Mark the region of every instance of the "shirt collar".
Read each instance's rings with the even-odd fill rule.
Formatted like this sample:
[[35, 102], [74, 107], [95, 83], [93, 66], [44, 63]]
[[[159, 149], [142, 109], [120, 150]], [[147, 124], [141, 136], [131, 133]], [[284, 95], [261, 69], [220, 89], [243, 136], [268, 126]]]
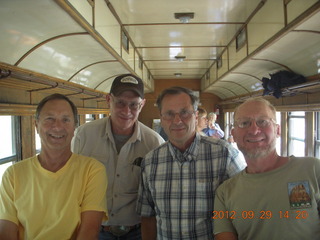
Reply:
[[[137, 122], [136, 120], [134, 127], [134, 131], [131, 137], [128, 141], [129, 142], [141, 141], [141, 131], [138, 120]], [[106, 125], [106, 129], [105, 136], [113, 141], [114, 141], [114, 139], [111, 127], [111, 119], [109, 116], [107, 119]]]
[[181, 162], [197, 160], [197, 156], [199, 151], [200, 145], [200, 141], [201, 137], [200, 134], [196, 133], [196, 135], [193, 141], [189, 147], [183, 153], [169, 142], [168, 141], [169, 149], [171, 154], [175, 160]]

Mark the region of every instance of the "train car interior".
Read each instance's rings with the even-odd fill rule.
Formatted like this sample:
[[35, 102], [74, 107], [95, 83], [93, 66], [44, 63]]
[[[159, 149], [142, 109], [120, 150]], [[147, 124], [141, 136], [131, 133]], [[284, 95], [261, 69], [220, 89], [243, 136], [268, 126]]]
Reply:
[[[281, 139], [278, 150], [284, 155], [298, 154], [320, 157], [320, 149], [319, 115], [320, 107], [320, 0], [203, 0], [199, 1], [189, 0], [134, 0], [1, 0], [0, 11], [0, 94], [1, 144], [0, 162], [3, 166], [33, 155], [40, 146], [33, 125], [36, 104], [45, 96], [57, 92], [67, 96], [78, 106], [81, 124], [108, 115], [108, 108], [105, 99], [114, 78], [120, 74], [131, 73], [140, 77], [144, 81], [147, 103], [140, 116], [140, 121], [152, 128], [159, 116], [155, 103], [157, 95], [165, 88], [176, 85], [190, 88], [199, 95], [201, 106], [218, 114], [218, 121], [228, 137], [232, 125], [234, 108], [248, 98], [262, 95], [276, 106], [278, 113], [278, 120], [282, 127]], [[301, 81], [294, 81], [298, 76]], [[297, 127], [303, 131], [296, 132]]]

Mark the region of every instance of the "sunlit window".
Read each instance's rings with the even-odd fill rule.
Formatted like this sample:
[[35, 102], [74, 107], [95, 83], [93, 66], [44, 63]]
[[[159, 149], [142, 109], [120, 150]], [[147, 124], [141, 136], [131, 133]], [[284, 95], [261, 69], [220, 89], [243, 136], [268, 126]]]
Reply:
[[[276, 143], [276, 150], [279, 155], [281, 155], [281, 136], [277, 138]], [[276, 112], [276, 120], [277, 124], [279, 124], [281, 128], [281, 113], [280, 112]]]
[[13, 124], [14, 125], [13, 117], [11, 116], [0, 116], [0, 130], [1, 134], [0, 143], [0, 159], [1, 159], [14, 155], [16, 151], [15, 148], [15, 144], [13, 144], [15, 139]]
[[316, 131], [315, 138], [316, 136], [315, 145], [315, 157], [320, 158], [320, 112], [318, 112], [315, 114], [316, 118], [316, 123], [315, 125], [316, 129], [315, 133]]
[[17, 128], [15, 125], [15, 118], [12, 116], [0, 116], [0, 131], [1, 135], [0, 140], [0, 182], [1, 180], [4, 172], [11, 164], [12, 166], [13, 161], [16, 160], [16, 134]]
[[289, 128], [288, 135], [288, 151], [289, 155], [293, 155], [299, 157], [305, 156], [305, 112], [299, 112], [301, 111], [297, 112], [289, 112], [288, 115], [288, 130]]
[[95, 115], [93, 114], [85, 114], [85, 119], [86, 123], [88, 122], [92, 122], [91, 121], [95, 120]]
[[99, 119], [101, 119], [107, 116], [105, 115], [107, 114], [99, 114]]
[[41, 149], [41, 140], [39, 134], [38, 135], [36, 128], [35, 130], [35, 141], [36, 149], [36, 153], [40, 153]]

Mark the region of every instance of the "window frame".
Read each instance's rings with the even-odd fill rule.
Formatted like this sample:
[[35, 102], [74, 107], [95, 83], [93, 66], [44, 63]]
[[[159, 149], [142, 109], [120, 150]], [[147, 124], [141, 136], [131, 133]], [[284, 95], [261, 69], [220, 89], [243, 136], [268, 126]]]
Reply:
[[[303, 152], [302, 156], [305, 156], [306, 142], [307, 135], [306, 132], [306, 112], [304, 111], [289, 111], [291, 112], [287, 112], [287, 124], [288, 128], [287, 137], [287, 152], [289, 156], [294, 155], [293, 145], [293, 141], [297, 141], [303, 143], [304, 145]], [[291, 127], [290, 121], [294, 119], [303, 119], [305, 124], [305, 126], [303, 130], [304, 135], [304, 139], [301, 139], [296, 137], [292, 137], [291, 133], [293, 132]], [[304, 114], [304, 116], [294, 115], [292, 114], [296, 112], [303, 112]], [[299, 157], [298, 155], [297, 157]]]
[[2, 158], [0, 158], [0, 165], [3, 164], [10, 162], [16, 162], [21, 160], [22, 155], [21, 142], [22, 144], [21, 137], [21, 117], [17, 116], [9, 115], [6, 116], [11, 116], [11, 120], [12, 124], [11, 123], [12, 128], [12, 130], [11, 128], [13, 138], [12, 139], [12, 145], [11, 145], [14, 150], [15, 154]]

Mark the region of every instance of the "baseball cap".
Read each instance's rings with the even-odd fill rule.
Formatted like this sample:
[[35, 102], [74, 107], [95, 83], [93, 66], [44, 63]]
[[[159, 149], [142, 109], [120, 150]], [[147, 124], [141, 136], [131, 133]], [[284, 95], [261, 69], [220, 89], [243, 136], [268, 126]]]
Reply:
[[118, 96], [120, 94], [125, 91], [133, 91], [138, 94], [141, 98], [144, 98], [144, 87], [143, 82], [140, 78], [135, 76], [131, 74], [124, 74], [115, 78], [112, 84], [110, 91], [114, 96]]

